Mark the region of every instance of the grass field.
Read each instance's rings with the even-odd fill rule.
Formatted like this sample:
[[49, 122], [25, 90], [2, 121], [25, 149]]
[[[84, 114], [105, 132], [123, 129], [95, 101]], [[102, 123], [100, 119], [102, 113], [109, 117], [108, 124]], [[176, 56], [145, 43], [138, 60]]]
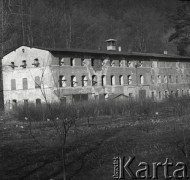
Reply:
[[[69, 132], [65, 150], [66, 152], [66, 165], [67, 179], [71, 180], [108, 180], [112, 179], [113, 171], [113, 158], [117, 156], [126, 156], [127, 159], [130, 156], [135, 156], [135, 161], [131, 168], [136, 169], [138, 162], [144, 161], [151, 164], [154, 162], [165, 162], [166, 157], [175, 164], [179, 161], [186, 163], [187, 167], [190, 168], [190, 162], [189, 158], [190, 154], [190, 116], [187, 114], [177, 117], [171, 113], [160, 111], [158, 116], [140, 116], [136, 117], [126, 116], [100, 116], [96, 119], [90, 118], [90, 122], [88, 125], [85, 118], [81, 119], [77, 121], [77, 128], [71, 128]], [[32, 122], [32, 132], [30, 132], [29, 125], [27, 121], [22, 122], [13, 118], [1, 120], [0, 129], [0, 157], [1, 163], [0, 174], [1, 180], [47, 180], [51, 179], [55, 180], [62, 179], [62, 164], [60, 150], [60, 143], [53, 125], [51, 121], [37, 122]], [[159, 179], [164, 179], [162, 170], [159, 170]], [[126, 180], [130, 178], [126, 174]], [[171, 173], [174, 171], [171, 166]]]

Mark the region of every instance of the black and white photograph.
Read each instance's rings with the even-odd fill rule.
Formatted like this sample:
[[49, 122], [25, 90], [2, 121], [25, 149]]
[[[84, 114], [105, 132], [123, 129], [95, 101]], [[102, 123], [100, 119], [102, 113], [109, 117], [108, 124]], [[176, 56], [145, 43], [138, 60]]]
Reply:
[[190, 179], [190, 0], [0, 0], [0, 180], [75, 180], [154, 179], [165, 180]]

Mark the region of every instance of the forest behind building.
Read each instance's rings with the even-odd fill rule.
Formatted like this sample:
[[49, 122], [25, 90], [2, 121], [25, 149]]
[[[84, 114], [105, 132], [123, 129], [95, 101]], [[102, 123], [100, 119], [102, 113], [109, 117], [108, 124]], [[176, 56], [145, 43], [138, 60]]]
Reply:
[[27, 45], [33, 47], [70, 48], [79, 48], [86, 49], [105, 50], [105, 40], [111, 38], [117, 39], [117, 45], [122, 47], [122, 51], [126, 51], [158, 53], [163, 53], [164, 50], [168, 50], [168, 53], [172, 54], [189, 55], [190, 31], [190, 3], [177, 0], [102, 0], [1, 0], [0, 12], [1, 18], [1, 49], [4, 54], [22, 45]]

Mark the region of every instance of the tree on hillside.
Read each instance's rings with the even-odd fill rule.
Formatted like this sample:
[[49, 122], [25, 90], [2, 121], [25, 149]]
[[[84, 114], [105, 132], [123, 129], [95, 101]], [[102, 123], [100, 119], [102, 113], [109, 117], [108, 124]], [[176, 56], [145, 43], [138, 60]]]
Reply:
[[190, 55], [190, 4], [188, 3], [182, 3], [184, 4], [180, 4], [180, 5], [177, 9], [175, 14], [171, 16], [171, 20], [174, 26], [175, 32], [170, 36], [169, 41], [173, 41], [177, 45], [177, 49], [180, 55]]

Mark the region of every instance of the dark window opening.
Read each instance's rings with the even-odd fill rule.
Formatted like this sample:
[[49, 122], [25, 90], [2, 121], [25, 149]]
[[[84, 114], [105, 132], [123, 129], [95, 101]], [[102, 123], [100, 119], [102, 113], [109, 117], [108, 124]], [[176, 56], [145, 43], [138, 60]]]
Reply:
[[75, 66], [75, 59], [73, 58], [70, 59], [70, 64], [71, 66]]
[[17, 66], [16, 66], [14, 62], [11, 62], [11, 65], [9, 65], [13, 70], [15, 67], [19, 67]]
[[154, 90], [153, 92], [152, 90], [151, 95], [152, 100], [154, 100]]
[[85, 60], [83, 59], [81, 59], [81, 66], [85, 66]]
[[41, 107], [41, 99], [37, 98], [39, 99], [36, 99], [36, 107]]
[[84, 101], [88, 101], [88, 94], [73, 94], [72, 96], [74, 104], [75, 103]]
[[66, 97], [61, 97], [60, 100], [61, 106], [67, 105], [66, 104]]
[[98, 76], [94, 75], [92, 77], [92, 86], [98, 85], [97, 84], [97, 77]]
[[27, 64], [26, 65], [26, 60], [23, 60], [22, 63], [23, 64], [19, 67], [26, 68]]
[[27, 108], [28, 106], [28, 99], [24, 99], [24, 108]]
[[13, 99], [12, 102], [12, 109], [15, 110], [17, 109], [17, 100]]
[[34, 67], [39, 67], [40, 64], [38, 58], [35, 58], [34, 61], [35, 62], [31, 65], [34, 65]]
[[101, 80], [102, 84], [101, 82], [102, 86], [104, 86], [106, 85], [106, 76], [104, 75], [102, 75]]
[[59, 58], [59, 64], [60, 66], [64, 66], [65, 65], [65, 61], [64, 58]]
[[76, 76], [71, 76], [71, 87], [76, 87], [77, 85]]
[[95, 64], [95, 59], [93, 57], [91, 60], [91, 66], [94, 66]]
[[87, 84], [88, 81], [86, 76], [82, 76], [82, 85], [83, 87], [88, 85]]

